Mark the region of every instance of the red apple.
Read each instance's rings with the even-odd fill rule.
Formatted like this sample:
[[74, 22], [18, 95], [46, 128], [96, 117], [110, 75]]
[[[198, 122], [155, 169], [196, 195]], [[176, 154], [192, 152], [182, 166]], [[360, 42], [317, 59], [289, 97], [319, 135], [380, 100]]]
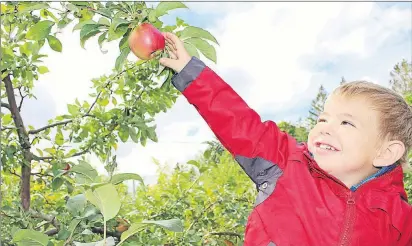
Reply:
[[147, 60], [151, 58], [151, 54], [159, 50], [163, 50], [165, 47], [165, 39], [161, 32], [149, 23], [143, 23], [135, 28], [130, 34], [129, 39], [128, 37], [129, 46], [132, 52], [139, 58], [143, 60]]

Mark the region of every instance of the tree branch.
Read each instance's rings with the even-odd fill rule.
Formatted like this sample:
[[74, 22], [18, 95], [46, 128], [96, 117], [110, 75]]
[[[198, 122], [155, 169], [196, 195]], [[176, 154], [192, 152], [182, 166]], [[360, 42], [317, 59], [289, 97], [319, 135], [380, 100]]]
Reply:
[[32, 176], [44, 177], [45, 176], [49, 177], [53, 177], [53, 176], [49, 174], [45, 174], [41, 172], [37, 173], [31, 173]]
[[9, 73], [3, 80], [5, 86], [8, 102], [10, 107], [10, 111], [12, 115], [15, 125], [16, 126], [20, 144], [21, 145], [24, 159], [21, 165], [21, 187], [20, 192], [21, 202], [22, 206], [25, 211], [29, 210], [30, 206], [30, 179], [32, 155], [30, 151], [31, 146], [28, 134], [26, 130], [21, 116], [16, 103], [16, 98], [15, 98], [13, 85]]
[[60, 223], [56, 218], [55, 216], [46, 215], [34, 210], [30, 209], [30, 215], [32, 218], [36, 218], [41, 219], [48, 222], [54, 226], [55, 228], [45, 233], [45, 234], [51, 236], [49, 235], [54, 235], [58, 233], [60, 230]]
[[[69, 157], [68, 158], [80, 156], [89, 152], [94, 145], [90, 145], [89, 147], [82, 151], [78, 152], [74, 154]], [[33, 159], [37, 161], [41, 161], [52, 160], [55, 158], [51, 156], [40, 157], [33, 154]]]
[[6, 126], [0, 129], [3, 131], [4, 130], [17, 130], [17, 128], [13, 127], [8, 127]]
[[[107, 231], [106, 229], [106, 235], [109, 236], [115, 237], [120, 240], [121, 236], [121, 233], [116, 231], [115, 232]], [[104, 229], [102, 228], [92, 227], [91, 229], [93, 233], [104, 234]]]
[[7, 108], [10, 112], [11, 110], [10, 105], [6, 103], [1, 102], [1, 107]]
[[[28, 134], [36, 134], [53, 127], [62, 125], [66, 125], [74, 121], [72, 120], [68, 120], [64, 121], [58, 122], [39, 128], [40, 129], [30, 130], [29, 130]], [[88, 114], [83, 115], [83, 117], [88, 117], [97, 118], [97, 117], [93, 115], [86, 113]]]
[[21, 111], [21, 109], [23, 102], [24, 98], [28, 96], [27, 94], [23, 96], [21, 89], [23, 87], [18, 87], [19, 95], [20, 93], [21, 100], [18, 107], [18, 110]]
[[10, 170], [9, 172], [14, 175], [20, 178], [22, 177], [13, 170]]
[[48, 236], [52, 236], [58, 234], [59, 232], [59, 230], [57, 229], [52, 229], [50, 230], [45, 232], [44, 234]]
[[64, 121], [55, 123], [42, 127], [38, 129], [32, 130], [29, 131], [28, 134], [36, 134], [41, 132], [47, 129], [57, 126], [61, 125], [65, 125], [72, 122], [74, 120], [68, 120]]

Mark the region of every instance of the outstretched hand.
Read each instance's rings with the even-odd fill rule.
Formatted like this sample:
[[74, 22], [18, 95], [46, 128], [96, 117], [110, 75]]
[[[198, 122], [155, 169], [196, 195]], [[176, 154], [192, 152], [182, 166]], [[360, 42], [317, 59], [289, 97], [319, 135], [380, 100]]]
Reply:
[[162, 34], [164, 35], [166, 42], [166, 48], [170, 58], [161, 58], [159, 61], [163, 66], [168, 67], [172, 69], [178, 73], [187, 65], [191, 58], [191, 57], [185, 48], [183, 43], [176, 35], [172, 33], [167, 32]]

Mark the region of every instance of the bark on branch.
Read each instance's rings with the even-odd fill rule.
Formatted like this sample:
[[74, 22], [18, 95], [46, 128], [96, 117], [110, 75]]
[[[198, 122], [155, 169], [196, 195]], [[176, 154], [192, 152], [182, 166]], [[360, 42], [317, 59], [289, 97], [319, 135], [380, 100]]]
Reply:
[[54, 226], [55, 228], [45, 232], [46, 235], [51, 236], [57, 234], [60, 230], [60, 223], [56, 218], [55, 216], [46, 215], [41, 213], [34, 210], [30, 210], [30, 216], [33, 218], [38, 218], [48, 222]]
[[36, 134], [41, 132], [47, 129], [57, 126], [61, 125], [65, 125], [72, 122], [74, 120], [68, 120], [64, 121], [55, 123], [42, 127], [38, 129], [32, 130], [29, 131], [28, 134]]
[[10, 105], [6, 103], [1, 102], [1, 107], [8, 108], [6, 109], [11, 110], [10, 107]]
[[[121, 236], [121, 233], [116, 231], [114, 232], [110, 231], [106, 231], [106, 235], [109, 236], [115, 237], [116, 238], [120, 240]], [[91, 229], [93, 233], [95, 233], [103, 235], [104, 233], [104, 229], [102, 228], [92, 227]]]
[[30, 206], [30, 185], [32, 153], [30, 151], [30, 147], [31, 145], [29, 139], [28, 134], [25, 127], [17, 105], [12, 82], [8, 74], [3, 80], [5, 86], [9, 107], [11, 113], [16, 127], [19, 139], [20, 144], [22, 148], [24, 160], [21, 166], [21, 188], [20, 192], [21, 202], [22, 206], [25, 211], [29, 210]]
[[[54, 157], [50, 156], [41, 157], [34, 155], [33, 156], [33, 160], [39, 161], [43, 161], [52, 160], [54, 159]], [[69, 158], [72, 157], [80, 156], [89, 152], [93, 146], [90, 146], [90, 147], [82, 151], [76, 153], [70, 156]]]

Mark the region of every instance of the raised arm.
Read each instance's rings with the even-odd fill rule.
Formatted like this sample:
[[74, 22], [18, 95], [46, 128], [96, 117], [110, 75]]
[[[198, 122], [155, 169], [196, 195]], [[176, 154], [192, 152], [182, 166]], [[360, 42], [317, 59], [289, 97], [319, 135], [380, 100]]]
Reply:
[[[252, 180], [258, 185], [268, 179], [267, 175], [274, 175], [286, 166], [287, 158], [290, 149], [296, 146], [296, 141], [289, 135], [281, 131], [273, 121], [262, 122], [259, 115], [245, 103], [245, 101], [220, 77], [200, 60], [195, 57], [190, 57], [180, 69], [174, 69], [178, 71], [171, 80], [173, 84], [197, 110], [223, 145], [236, 159]], [[173, 61], [171, 59], [160, 61], [166, 65], [171, 64]], [[173, 56], [178, 60], [178, 51]], [[176, 44], [178, 50], [180, 45]], [[272, 168], [275, 166], [279, 168]]]

